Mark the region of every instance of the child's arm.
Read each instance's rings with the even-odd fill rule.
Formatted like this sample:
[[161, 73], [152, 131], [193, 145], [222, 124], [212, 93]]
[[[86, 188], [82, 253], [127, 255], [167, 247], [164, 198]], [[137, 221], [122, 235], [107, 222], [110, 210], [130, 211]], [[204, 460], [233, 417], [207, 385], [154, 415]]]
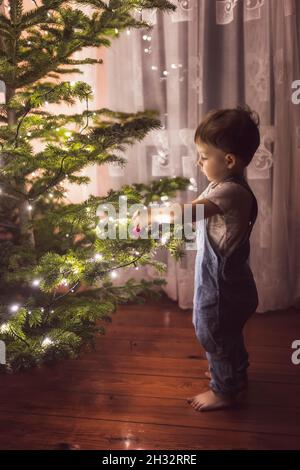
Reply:
[[[188, 221], [193, 223], [197, 221], [197, 205], [203, 204], [204, 208], [204, 218], [208, 218], [214, 215], [218, 214], [222, 214], [221, 209], [215, 204], [209, 200], [204, 198], [200, 199], [198, 198], [190, 202], [184, 203], [174, 203], [175, 208], [176, 206], [181, 210], [172, 212], [172, 205], [166, 208], [162, 208], [162, 214], [165, 210], [167, 214], [170, 210], [171, 219], [170, 217], [170, 223], [183, 224], [182, 219], [184, 215], [184, 208], [186, 204], [188, 211], [191, 209], [187, 207], [191, 205], [192, 213], [192, 220]], [[189, 217], [190, 212], [186, 213]], [[158, 211], [160, 209], [155, 209]]]
[[[189, 203], [187, 203], [192, 205], [192, 222], [196, 222], [196, 210], [197, 204], [203, 204], [204, 206], [204, 218], [208, 218], [217, 214], [222, 214], [222, 212], [220, 208], [215, 204], [209, 200], [205, 199], [206, 198], [201, 199], [197, 198]], [[184, 209], [184, 204], [180, 204], [182, 205], [182, 212]]]
[[[197, 214], [196, 209], [198, 204], [203, 204], [204, 208], [204, 218], [207, 218], [217, 214], [222, 214], [221, 209], [217, 205], [210, 201], [204, 198], [205, 199], [196, 199], [190, 202], [184, 203], [177, 203], [177, 202], [170, 206], [157, 208], [153, 207], [152, 208], [148, 207], [147, 215], [148, 217], [148, 225], [150, 225], [154, 222], [160, 221], [161, 223], [164, 222], [179, 224], [183, 224], [184, 206], [187, 205], [192, 205], [192, 220], [188, 220], [193, 223], [197, 221]], [[137, 215], [136, 212], [133, 217], [134, 221], [139, 224], [145, 225], [145, 220], [142, 221]], [[174, 210], [171, 210], [173, 206]]]

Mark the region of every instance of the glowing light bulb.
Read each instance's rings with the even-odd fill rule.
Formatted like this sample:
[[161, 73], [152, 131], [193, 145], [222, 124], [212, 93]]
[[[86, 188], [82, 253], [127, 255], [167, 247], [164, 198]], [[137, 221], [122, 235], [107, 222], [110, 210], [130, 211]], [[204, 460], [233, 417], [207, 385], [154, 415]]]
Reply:
[[103, 259], [103, 255], [99, 253], [96, 253], [94, 257], [94, 260], [97, 261], [102, 260]]
[[112, 271], [110, 274], [112, 278], [116, 278], [117, 276], [117, 275], [116, 271]]
[[10, 308], [11, 311], [13, 312], [17, 312], [19, 310], [20, 306], [17, 304], [13, 304]]
[[156, 221], [161, 224], [164, 223], [169, 223], [171, 219], [169, 214], [159, 214], [155, 217], [155, 221]]
[[39, 286], [40, 282], [40, 280], [39, 279], [35, 279], [32, 281], [32, 285], [35, 286]]
[[160, 241], [163, 245], [167, 243], [168, 239], [168, 236], [164, 235], [165, 236], [161, 237]]
[[53, 340], [52, 342], [51, 338], [47, 337], [46, 336], [42, 342], [42, 345], [43, 347], [53, 344]]

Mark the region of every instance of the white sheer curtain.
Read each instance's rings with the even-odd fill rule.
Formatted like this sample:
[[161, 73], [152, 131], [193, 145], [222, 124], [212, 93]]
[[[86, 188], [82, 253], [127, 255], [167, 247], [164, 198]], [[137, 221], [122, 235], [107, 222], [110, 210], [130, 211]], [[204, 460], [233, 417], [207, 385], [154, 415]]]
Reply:
[[[146, 181], [164, 176], [183, 175], [196, 179], [197, 187], [183, 195], [185, 202], [195, 198], [208, 183], [202, 175], [196, 173], [195, 162], [196, 156], [193, 140], [194, 131], [204, 114], [212, 108], [232, 107], [245, 102], [261, 115], [261, 145], [247, 171], [247, 178], [259, 201], [259, 216], [251, 238], [252, 251], [250, 261], [257, 283], [260, 300], [258, 312], [283, 308], [295, 304], [300, 295], [300, 259], [298, 255], [300, 235], [300, 203], [298, 187], [300, 167], [300, 106], [292, 103], [292, 82], [300, 77], [300, 32], [300, 2], [295, 0], [233, 0], [229, 1], [207, 0], [177, 0], [177, 12], [171, 14], [149, 13], [143, 15], [155, 25], [152, 31], [127, 31], [113, 42], [113, 46], [108, 52], [108, 104], [113, 110], [138, 111], [146, 108], [159, 110], [161, 119], [165, 127], [162, 131], [154, 132], [127, 152], [128, 165], [122, 172], [114, 167], [109, 168], [110, 184], [114, 188], [126, 183]], [[168, 264], [166, 293], [183, 308], [192, 307], [194, 251], [187, 251], [185, 259], [178, 264], [165, 252], [164, 259]], [[149, 276], [154, 274], [148, 270]]]
[[[110, 167], [109, 171], [112, 186], [116, 188], [125, 183], [146, 182], [166, 176], [171, 177], [179, 175], [191, 178], [191, 190], [184, 195], [178, 195], [179, 200], [190, 200], [195, 198], [198, 193], [197, 183], [196, 154], [193, 142], [194, 127], [197, 121], [198, 103], [201, 98], [201, 82], [198, 76], [199, 62], [197, 54], [197, 26], [195, 21], [191, 21], [189, 29], [187, 19], [191, 17], [191, 11], [179, 10], [174, 14], [163, 15], [159, 12], [143, 13], [143, 17], [154, 24], [153, 31], [127, 31], [118, 39], [113, 42], [113, 46], [108, 52], [107, 62], [108, 74], [108, 104], [110, 108], [131, 112], [146, 109], [155, 109], [160, 111], [160, 116], [164, 129], [150, 133], [142, 142], [127, 151], [128, 163], [124, 170]], [[167, 264], [167, 271], [164, 277], [167, 283], [164, 289], [171, 299], [177, 300], [181, 308], [190, 308], [192, 304], [192, 292], [194, 261], [195, 251], [187, 251], [184, 259], [177, 263], [166, 250], [159, 250], [156, 257]], [[158, 275], [153, 269], [150, 267], [141, 269], [139, 276], [150, 279]]]
[[[105, 67], [100, 65], [94, 65], [87, 64], [79, 66], [83, 73], [81, 74], [66, 74], [60, 77], [65, 81], [84, 81], [90, 85], [94, 93], [93, 101], [89, 103], [89, 109], [95, 109], [107, 106], [106, 91], [107, 87], [106, 78]], [[85, 200], [90, 194], [99, 195], [105, 195], [110, 186], [107, 177], [107, 168], [103, 167], [99, 168], [95, 166], [86, 168], [82, 174], [86, 176], [90, 177], [90, 184], [81, 186], [69, 185], [66, 188], [68, 195], [70, 201], [75, 202]], [[48, 105], [47, 110], [51, 113], [61, 113], [70, 114], [83, 112], [86, 107], [86, 103], [77, 101], [74, 105], [70, 106], [61, 104], [57, 105], [54, 104]], [[72, 58], [77, 59], [88, 57], [96, 59], [102, 59], [105, 63], [106, 49], [94, 48], [87, 48], [74, 54]], [[25, 12], [41, 5], [41, 1], [24, 0], [23, 6]], [[8, 0], [4, 0], [0, 7], [0, 11], [7, 14], [9, 5]], [[0, 101], [5, 102], [4, 85], [0, 81]], [[81, 10], [88, 14], [92, 11], [91, 7], [80, 5]], [[50, 78], [45, 80], [54, 81]], [[38, 143], [35, 147], [38, 148]]]
[[[113, 41], [113, 46], [106, 50], [91, 49], [80, 52], [75, 57], [104, 57], [104, 66], [82, 65], [84, 75], [70, 76], [69, 80], [84, 80], [92, 86], [94, 93], [94, 102], [89, 108], [106, 106], [115, 110], [132, 112], [147, 109], [158, 109], [165, 129], [149, 134], [143, 142], [135, 145], [125, 153], [129, 164], [122, 170], [116, 166], [88, 168], [85, 173], [91, 177], [91, 183], [85, 187], [68, 187], [70, 200], [82, 200], [90, 194], [103, 195], [110, 188], [118, 188], [126, 183], [145, 182], [165, 176], [182, 175], [191, 178], [191, 188], [182, 196], [181, 201], [189, 201], [202, 192], [208, 182], [195, 168], [196, 154], [193, 142], [194, 130], [206, 112], [213, 108], [232, 107], [245, 102], [258, 112], [261, 118], [261, 145], [247, 171], [248, 182], [256, 194], [259, 204], [259, 216], [251, 238], [252, 249], [250, 261], [257, 283], [260, 301], [258, 311], [286, 308], [300, 301], [300, 262], [299, 251], [300, 229], [300, 202], [298, 186], [300, 178], [300, 106], [292, 103], [292, 82], [300, 78], [300, 0], [172, 0], [178, 5], [175, 13], [148, 12], [142, 14], [155, 25], [151, 31], [127, 31]], [[195, 251], [188, 250], [184, 259], [177, 264], [166, 251], [156, 255], [168, 264], [165, 292], [183, 308], [192, 308]], [[157, 275], [151, 268], [133, 269], [122, 273], [115, 283], [121, 283], [128, 277], [151, 279]], [[74, 108], [59, 108], [59, 112], [78, 112], [84, 108], [84, 103]], [[35, 5], [29, 0], [24, 5], [31, 8]], [[56, 108], [51, 105], [50, 111], [55, 112]]]

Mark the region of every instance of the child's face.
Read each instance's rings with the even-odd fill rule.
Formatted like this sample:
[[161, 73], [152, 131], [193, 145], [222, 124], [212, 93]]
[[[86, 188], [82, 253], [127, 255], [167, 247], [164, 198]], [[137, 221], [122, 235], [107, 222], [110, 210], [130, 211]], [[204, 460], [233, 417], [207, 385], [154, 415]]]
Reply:
[[235, 164], [235, 158], [231, 154], [227, 154], [221, 150], [217, 148], [212, 145], [201, 142], [196, 144], [197, 150], [199, 154], [197, 164], [201, 169], [201, 170], [206, 176], [209, 181], [216, 181], [220, 180], [230, 174]]

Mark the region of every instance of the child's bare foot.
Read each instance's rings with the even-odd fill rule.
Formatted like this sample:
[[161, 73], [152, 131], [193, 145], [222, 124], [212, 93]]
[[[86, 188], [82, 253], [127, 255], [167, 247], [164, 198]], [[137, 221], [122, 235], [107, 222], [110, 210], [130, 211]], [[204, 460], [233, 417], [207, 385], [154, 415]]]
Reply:
[[235, 398], [230, 398], [216, 394], [211, 390], [198, 394], [193, 397], [187, 398], [188, 403], [197, 411], [209, 411], [222, 409], [226, 408], [230, 408], [235, 406], [236, 402]]

